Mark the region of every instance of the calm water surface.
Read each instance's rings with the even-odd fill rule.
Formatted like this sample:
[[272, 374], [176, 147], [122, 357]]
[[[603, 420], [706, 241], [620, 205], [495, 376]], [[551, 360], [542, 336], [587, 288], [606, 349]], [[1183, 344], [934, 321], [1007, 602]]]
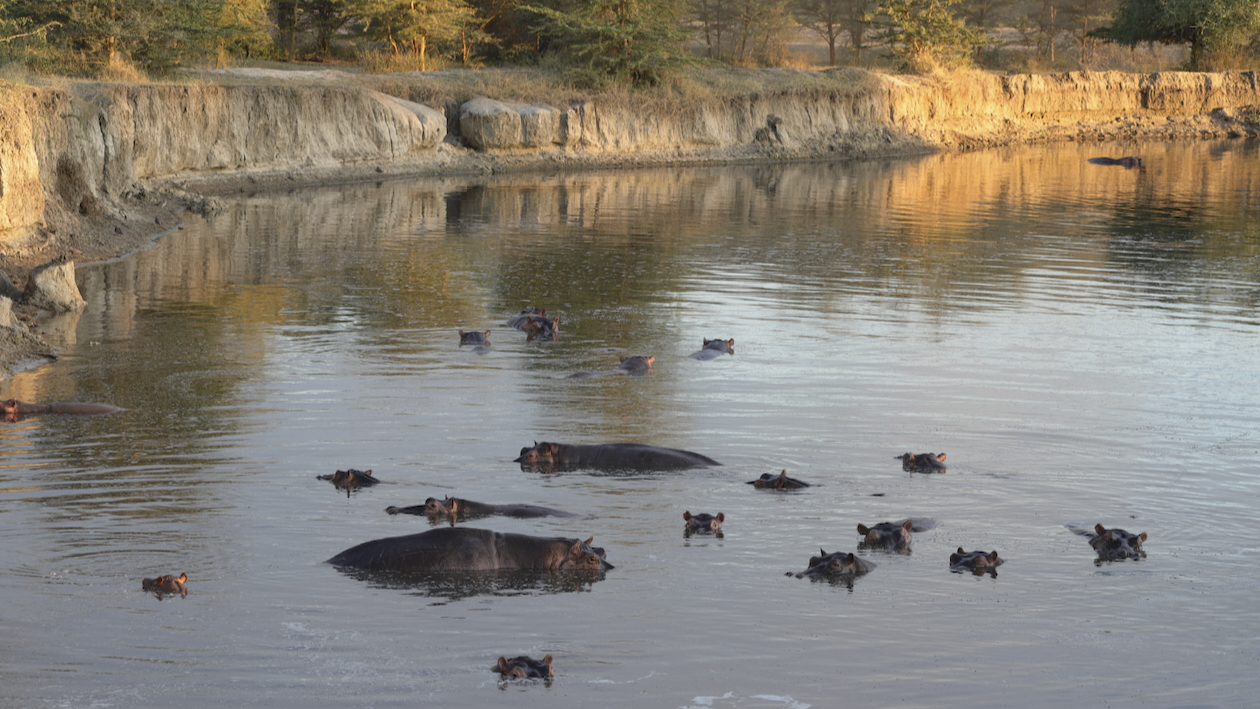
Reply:
[[[0, 383], [0, 397], [117, 402], [126, 412], [90, 419], [43, 417], [0, 425], [0, 706], [128, 707], [171, 700], [181, 706], [701, 707], [1254, 706], [1260, 675], [1260, 494], [1260, 150], [1246, 142], [1023, 149], [896, 161], [422, 180], [243, 196], [129, 260], [79, 271], [88, 309], [46, 324], [64, 358]], [[347, 575], [321, 562], [360, 541], [429, 529], [426, 519], [382, 512], [442, 495], [560, 507], [580, 517], [473, 522], [497, 530], [595, 539], [618, 568], [595, 580], [558, 576], [484, 575], [401, 585]], [[535, 439], [587, 443], [632, 440], [699, 451], [724, 462], [723, 468], [644, 476], [524, 473], [511, 460]], [[934, 520], [905, 556], [862, 551], [878, 568], [851, 586], [792, 578], [818, 550], [856, 550], [856, 525], [909, 517]], [[1147, 559], [1103, 564], [1068, 526], [1101, 524], [1150, 534]], [[488, 669], [499, 655], [551, 653], [559, 671], [553, 684], [500, 682]], [[559, 342], [528, 342], [503, 321], [527, 304], [561, 315]], [[998, 551], [1007, 561], [995, 577], [950, 573], [947, 555], [958, 547]], [[655, 375], [564, 381], [566, 373], [612, 367], [620, 354], [655, 354]], [[347, 496], [314, 476], [349, 467], [374, 470], [383, 484]], [[948, 475], [908, 475], [892, 457], [907, 451], [947, 451]], [[818, 486], [791, 495], [755, 491], [744, 482], [783, 469]], [[189, 596], [160, 599], [139, 589], [141, 577], [187, 572]], [[724, 537], [683, 535], [683, 511], [727, 514]], [[737, 354], [706, 363], [686, 358], [707, 337], [735, 338]], [[1149, 167], [1139, 172], [1086, 164], [1094, 154], [1143, 154]], [[492, 331], [489, 355], [459, 348], [456, 329]]]

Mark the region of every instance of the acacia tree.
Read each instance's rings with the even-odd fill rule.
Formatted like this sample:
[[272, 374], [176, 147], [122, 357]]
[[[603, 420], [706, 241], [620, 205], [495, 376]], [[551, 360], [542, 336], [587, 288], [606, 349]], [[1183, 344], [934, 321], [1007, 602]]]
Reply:
[[827, 43], [829, 52], [829, 65], [836, 65], [836, 43], [843, 34], [847, 33], [857, 58], [860, 60], [866, 32], [869, 28], [868, 14], [871, 8], [871, 0], [797, 0], [794, 4], [794, 14], [800, 25], [814, 31]]
[[366, 33], [388, 43], [395, 54], [410, 54], [417, 60], [421, 71], [427, 71], [431, 44], [457, 43], [462, 47], [469, 34], [478, 31], [475, 10], [462, 0], [358, 0], [354, 7], [363, 22]]
[[1167, 44], [1190, 44], [1190, 70], [1199, 70], [1209, 57], [1234, 54], [1260, 39], [1260, 3], [1255, 0], [1120, 0], [1112, 25], [1090, 32], [1090, 36], [1132, 47], [1141, 42], [1159, 42]]
[[543, 31], [549, 35], [555, 46], [565, 47], [564, 51], [579, 68], [577, 72], [580, 80], [595, 83], [610, 80], [638, 85], [654, 85], [663, 79], [666, 72], [683, 64], [687, 60], [681, 45], [687, 36], [679, 26], [676, 5], [669, 0], [586, 0], [568, 13], [534, 4], [527, 8], [540, 17]]
[[892, 58], [897, 59], [902, 70], [921, 71], [943, 64], [952, 64], [965, 59], [968, 48], [983, 42], [982, 35], [966, 27], [965, 23], [951, 12], [959, 0], [882, 0], [876, 12], [877, 39], [888, 46]]

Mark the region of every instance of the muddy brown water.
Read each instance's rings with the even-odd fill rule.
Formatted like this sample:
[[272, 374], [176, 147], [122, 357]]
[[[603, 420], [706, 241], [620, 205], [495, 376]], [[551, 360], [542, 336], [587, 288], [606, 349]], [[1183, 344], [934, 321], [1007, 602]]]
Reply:
[[[46, 325], [63, 359], [0, 383], [5, 399], [111, 401], [126, 411], [98, 418], [38, 417], [0, 425], [0, 706], [130, 707], [175, 698], [179, 706], [762, 707], [1249, 706], [1260, 686], [1260, 604], [1256, 603], [1260, 473], [1260, 161], [1255, 144], [1241, 142], [1035, 148], [871, 162], [413, 180], [242, 196], [212, 220], [195, 218], [144, 254], [79, 273], [89, 308]], [[343, 573], [321, 562], [355, 543], [429, 529], [425, 518], [383, 512], [449, 494], [486, 502], [544, 504], [580, 517], [476, 520], [472, 527], [594, 539], [617, 569], [600, 576], [505, 573], [386, 579]], [[721, 468], [638, 476], [526, 473], [510, 461], [532, 441], [639, 441], [697, 451], [725, 463]], [[907, 555], [858, 551], [878, 567], [851, 585], [793, 578], [818, 551], [857, 551], [856, 525], [911, 517], [928, 521]], [[1149, 534], [1147, 559], [1103, 564], [1068, 526], [1101, 524]], [[555, 656], [554, 682], [501, 682], [489, 669], [500, 655]], [[530, 342], [502, 322], [528, 304], [562, 317], [559, 342]], [[1006, 561], [995, 576], [950, 573], [947, 557], [958, 547], [998, 551]], [[654, 375], [565, 381], [568, 373], [611, 368], [620, 355], [656, 355]], [[315, 477], [345, 468], [372, 469], [382, 484], [348, 494]], [[907, 475], [894, 455], [946, 451], [945, 475]], [[816, 486], [791, 494], [755, 490], [744, 482], [781, 469]], [[683, 511], [725, 513], [724, 536], [684, 535]], [[188, 596], [160, 598], [141, 589], [142, 577], [188, 573]], [[704, 363], [686, 358], [707, 338], [735, 338], [735, 354]], [[1088, 156], [1142, 154], [1144, 171], [1087, 165]], [[457, 330], [492, 330], [489, 354], [459, 348]]]

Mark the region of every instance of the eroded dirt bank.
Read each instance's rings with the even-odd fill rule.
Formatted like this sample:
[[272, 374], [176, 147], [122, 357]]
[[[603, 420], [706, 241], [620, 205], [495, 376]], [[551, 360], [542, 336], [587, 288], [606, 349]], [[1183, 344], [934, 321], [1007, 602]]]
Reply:
[[390, 82], [389, 94], [322, 80], [321, 72], [291, 73], [286, 81], [240, 69], [230, 77], [251, 79], [249, 85], [70, 85], [66, 88], [0, 87], [0, 269], [14, 285], [0, 281], [0, 317], [11, 307], [16, 317], [0, 319], [0, 376], [47, 347], [26, 328], [36, 315], [20, 295], [30, 269], [59, 256], [81, 264], [133, 252], [178, 223], [178, 209], [215, 210], [217, 192], [410, 175], [640, 165], [853, 158], [1060, 140], [1103, 141], [1125, 138], [1255, 137], [1260, 126], [1260, 96], [1255, 73], [1079, 73], [1000, 77], [981, 74], [897, 77], [834, 69], [834, 87], [785, 91], [783, 77], [766, 70], [763, 91], [650, 107], [576, 99], [559, 106], [470, 96], [431, 107], [410, 100], [424, 95], [425, 74], [409, 75]]

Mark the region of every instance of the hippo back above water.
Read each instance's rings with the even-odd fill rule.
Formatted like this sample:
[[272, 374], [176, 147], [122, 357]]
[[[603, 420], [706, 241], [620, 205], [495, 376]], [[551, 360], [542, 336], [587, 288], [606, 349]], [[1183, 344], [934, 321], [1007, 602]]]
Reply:
[[521, 464], [522, 469], [547, 471], [589, 469], [593, 470], [647, 472], [652, 471], [678, 470], [722, 465], [716, 461], [700, 454], [684, 450], [660, 447], [637, 443], [617, 443], [593, 445], [576, 445], [545, 442], [537, 443], [532, 447], [521, 448], [519, 457], [513, 461]]
[[498, 515], [517, 518], [534, 518], [550, 516], [567, 517], [576, 517], [573, 513], [540, 506], [524, 504], [491, 504], [450, 497], [441, 500], [429, 497], [425, 504], [401, 508], [393, 506], [386, 508], [386, 512], [392, 515], [401, 514], [426, 515], [436, 520], [448, 516], [452, 524], [461, 519]]
[[380, 572], [465, 571], [508, 569], [565, 570], [604, 570], [614, 568], [604, 560], [603, 549], [590, 546], [592, 539], [582, 541], [575, 539], [538, 537], [462, 527], [443, 527], [416, 534], [372, 540], [343, 551], [325, 562], [337, 566]]
[[12, 399], [0, 402], [0, 413], [13, 417], [28, 415], [50, 414], [90, 416], [115, 413], [121, 411], [120, 407], [108, 404], [79, 402], [63, 402], [48, 404], [35, 404]]
[[617, 367], [606, 370], [577, 372], [566, 377], [566, 379], [583, 379], [602, 376], [621, 374], [635, 376], [639, 376], [654, 373], [653, 365], [655, 360], [655, 356], [642, 356], [636, 355], [631, 357], [619, 356], [620, 363]]

